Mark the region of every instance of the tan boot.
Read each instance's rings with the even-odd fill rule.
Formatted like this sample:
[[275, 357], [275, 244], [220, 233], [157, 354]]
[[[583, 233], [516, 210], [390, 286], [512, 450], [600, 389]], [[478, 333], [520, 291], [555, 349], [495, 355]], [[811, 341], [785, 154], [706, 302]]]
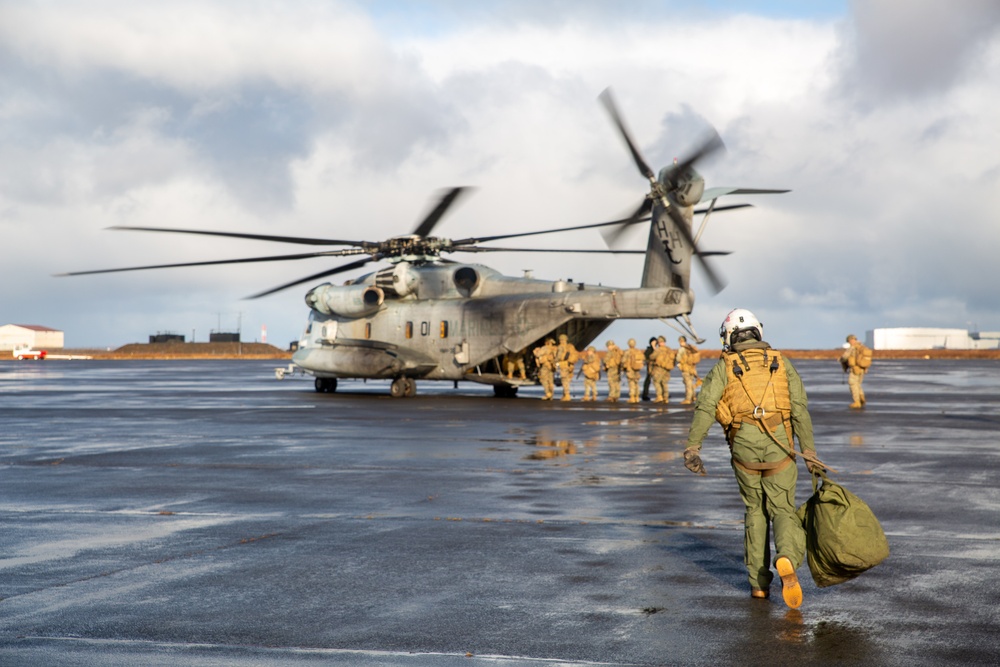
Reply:
[[859, 409], [863, 407], [861, 402], [857, 401], [850, 404], [849, 408], [854, 409]]
[[782, 596], [787, 606], [793, 609], [797, 609], [801, 606], [803, 599], [801, 587], [794, 568], [789, 558], [781, 556], [775, 561], [775, 566], [782, 582]]

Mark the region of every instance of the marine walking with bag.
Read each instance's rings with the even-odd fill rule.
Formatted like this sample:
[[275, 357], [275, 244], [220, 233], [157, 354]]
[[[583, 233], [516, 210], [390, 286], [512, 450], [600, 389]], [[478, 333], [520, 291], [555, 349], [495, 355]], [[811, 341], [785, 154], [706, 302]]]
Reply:
[[[738, 308], [728, 314], [719, 330], [724, 353], [706, 377], [697, 399], [684, 455], [686, 468], [698, 474], [706, 474], [700, 455], [701, 446], [714, 420], [722, 424], [731, 453], [731, 463], [745, 507], [744, 558], [753, 599], [769, 598], [773, 564], [782, 582], [782, 595], [788, 607], [797, 608], [802, 604], [802, 592], [796, 572], [805, 557], [806, 537], [802, 522], [796, 514], [795, 489], [798, 476], [793, 437], [797, 439], [808, 470], [820, 472], [825, 466], [816, 458], [812, 424], [805, 390], [799, 375], [790, 361], [763, 341], [763, 327], [752, 312]], [[771, 560], [770, 536], [772, 532], [777, 557]]]

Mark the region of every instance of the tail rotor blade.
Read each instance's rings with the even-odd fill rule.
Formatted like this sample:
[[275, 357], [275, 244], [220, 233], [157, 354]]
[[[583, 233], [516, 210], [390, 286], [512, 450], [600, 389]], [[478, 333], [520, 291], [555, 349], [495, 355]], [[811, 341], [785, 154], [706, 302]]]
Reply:
[[689, 155], [683, 160], [673, 165], [665, 176], [664, 180], [672, 186], [677, 183], [677, 177], [683, 174], [701, 160], [707, 156], [720, 150], [725, 150], [725, 145], [715, 129], [711, 127], [711, 130], [699, 144], [695, 151]]
[[632, 155], [634, 161], [641, 174], [650, 180], [655, 180], [655, 174], [646, 162], [637, 148], [618, 110], [610, 88], [606, 88], [601, 94], [599, 98], [611, 117]]
[[725, 282], [714, 270], [704, 255], [698, 249], [687, 222], [676, 206], [668, 206], [666, 211], [673, 221], [675, 225], [680, 231], [685, 240], [692, 249], [692, 253], [699, 263], [704, 271], [715, 294], [719, 293], [725, 286]]

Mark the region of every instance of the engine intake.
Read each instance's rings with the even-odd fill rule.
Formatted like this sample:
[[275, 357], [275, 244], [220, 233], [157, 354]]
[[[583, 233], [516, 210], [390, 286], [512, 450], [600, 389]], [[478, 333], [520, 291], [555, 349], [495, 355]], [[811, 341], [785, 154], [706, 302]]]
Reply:
[[467, 297], [472, 296], [479, 285], [480, 281], [479, 273], [473, 268], [468, 266], [463, 266], [455, 271], [453, 275], [453, 280], [456, 287], [460, 294]]
[[307, 305], [311, 308], [326, 315], [335, 315], [347, 318], [358, 318], [367, 316], [378, 312], [385, 299], [385, 294], [381, 288], [371, 285], [358, 285], [336, 286], [326, 283], [311, 290], [306, 296], [305, 300]]

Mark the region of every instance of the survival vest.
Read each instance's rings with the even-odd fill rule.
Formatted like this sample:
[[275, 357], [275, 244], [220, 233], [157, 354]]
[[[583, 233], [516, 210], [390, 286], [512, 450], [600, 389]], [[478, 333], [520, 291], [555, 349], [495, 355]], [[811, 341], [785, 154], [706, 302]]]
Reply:
[[791, 400], [785, 362], [780, 352], [772, 349], [750, 349], [739, 352], [725, 352], [722, 357], [727, 373], [727, 383], [716, 409], [716, 419], [723, 426], [730, 444], [744, 421], [753, 423], [764, 432], [773, 433], [780, 424], [785, 426], [789, 447], [793, 444], [791, 422]]

